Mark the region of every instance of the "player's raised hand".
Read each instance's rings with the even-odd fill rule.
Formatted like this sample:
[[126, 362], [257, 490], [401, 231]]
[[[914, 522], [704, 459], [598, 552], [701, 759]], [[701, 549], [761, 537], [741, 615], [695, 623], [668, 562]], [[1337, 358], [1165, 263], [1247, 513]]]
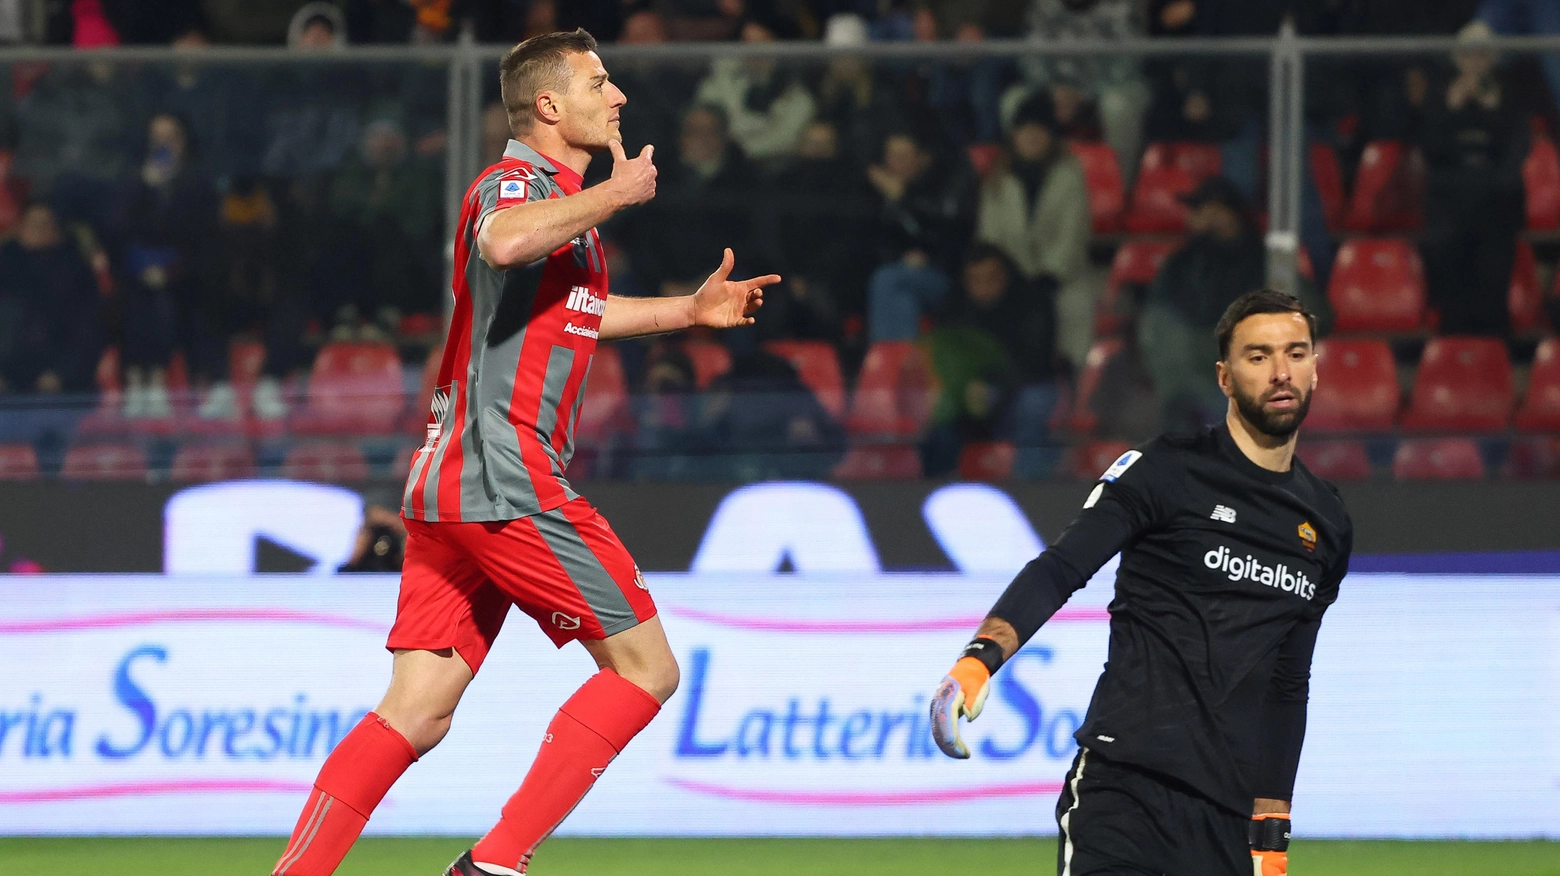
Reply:
[[728, 280], [734, 265], [734, 252], [729, 248], [725, 248], [721, 264], [690, 298], [693, 310], [692, 325], [718, 328], [728, 328], [751, 324], [755, 321], [752, 315], [763, 305], [763, 288], [778, 283], [782, 277], [772, 274], [741, 281]]
[[931, 724], [934, 741], [945, 755], [959, 759], [970, 758], [970, 751], [960, 737], [958, 721], [961, 716], [972, 722], [981, 712], [988, 693], [991, 674], [986, 665], [974, 657], [966, 656], [959, 659], [939, 685], [931, 702]]
[[619, 140], [608, 140], [608, 146], [614, 161], [609, 185], [616, 189], [626, 206], [646, 203], [656, 195], [657, 170], [653, 163], [653, 145], [646, 145], [637, 158], [628, 159]]

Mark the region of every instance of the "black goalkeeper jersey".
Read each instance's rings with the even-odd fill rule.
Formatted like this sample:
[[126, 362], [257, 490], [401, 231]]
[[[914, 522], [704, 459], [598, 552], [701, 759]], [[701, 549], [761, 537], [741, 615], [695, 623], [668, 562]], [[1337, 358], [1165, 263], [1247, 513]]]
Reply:
[[[1297, 457], [1289, 472], [1272, 472], [1250, 461], [1221, 424], [1192, 436], [1164, 436], [1123, 455], [1099, 480], [1077, 518], [1044, 554], [1026, 566], [993, 611], [1017, 627], [1025, 638], [1119, 550], [1121, 561], [1112, 602], [1108, 659], [1076, 741], [1105, 757], [1179, 780], [1222, 806], [1249, 815], [1254, 797], [1290, 800], [1303, 736], [1311, 659], [1322, 615], [1336, 599], [1352, 547], [1352, 523], [1335, 488], [1308, 471]], [[1022, 603], [1027, 611], [1004, 611]]]

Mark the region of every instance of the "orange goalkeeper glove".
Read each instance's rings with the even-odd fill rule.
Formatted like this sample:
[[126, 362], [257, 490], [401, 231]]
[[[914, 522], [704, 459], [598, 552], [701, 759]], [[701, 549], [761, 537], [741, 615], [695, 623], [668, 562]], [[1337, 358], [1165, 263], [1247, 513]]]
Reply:
[[1253, 865], [1253, 876], [1287, 876], [1287, 850], [1290, 838], [1290, 815], [1283, 813], [1265, 813], [1254, 816], [1248, 826], [1248, 838], [1250, 842]]
[[965, 648], [964, 653], [941, 682], [931, 703], [931, 726], [934, 739], [940, 750], [949, 757], [964, 759], [970, 758], [970, 751], [960, 737], [958, 723], [960, 716], [972, 722], [981, 712], [989, 690], [990, 677], [1002, 661], [1002, 648], [993, 639], [977, 638]]

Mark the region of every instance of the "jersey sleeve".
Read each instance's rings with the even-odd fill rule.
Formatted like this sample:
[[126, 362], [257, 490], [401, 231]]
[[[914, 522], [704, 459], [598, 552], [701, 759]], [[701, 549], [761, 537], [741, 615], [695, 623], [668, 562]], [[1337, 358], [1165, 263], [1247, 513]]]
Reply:
[[493, 213], [499, 210], [537, 200], [544, 200], [549, 196], [545, 174], [526, 162], [503, 164], [492, 169], [476, 185], [473, 195], [477, 202], [473, 228], [480, 228], [483, 222]]
[[1157, 442], [1141, 450], [1128, 451], [1104, 472], [1084, 503], [1083, 509], [1052, 546], [1021, 570], [990, 612], [990, 616], [1006, 621], [1015, 628], [1021, 646], [1112, 557], [1144, 533], [1169, 519], [1162, 497], [1173, 495], [1180, 478], [1170, 450]]

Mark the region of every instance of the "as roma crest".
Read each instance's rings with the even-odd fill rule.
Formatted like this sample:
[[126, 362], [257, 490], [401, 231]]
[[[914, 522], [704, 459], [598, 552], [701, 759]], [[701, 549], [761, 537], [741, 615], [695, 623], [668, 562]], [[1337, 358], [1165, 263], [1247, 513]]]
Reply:
[[1305, 549], [1309, 551], [1314, 551], [1317, 543], [1317, 538], [1316, 531], [1308, 521], [1300, 523], [1297, 529], [1298, 535]]

